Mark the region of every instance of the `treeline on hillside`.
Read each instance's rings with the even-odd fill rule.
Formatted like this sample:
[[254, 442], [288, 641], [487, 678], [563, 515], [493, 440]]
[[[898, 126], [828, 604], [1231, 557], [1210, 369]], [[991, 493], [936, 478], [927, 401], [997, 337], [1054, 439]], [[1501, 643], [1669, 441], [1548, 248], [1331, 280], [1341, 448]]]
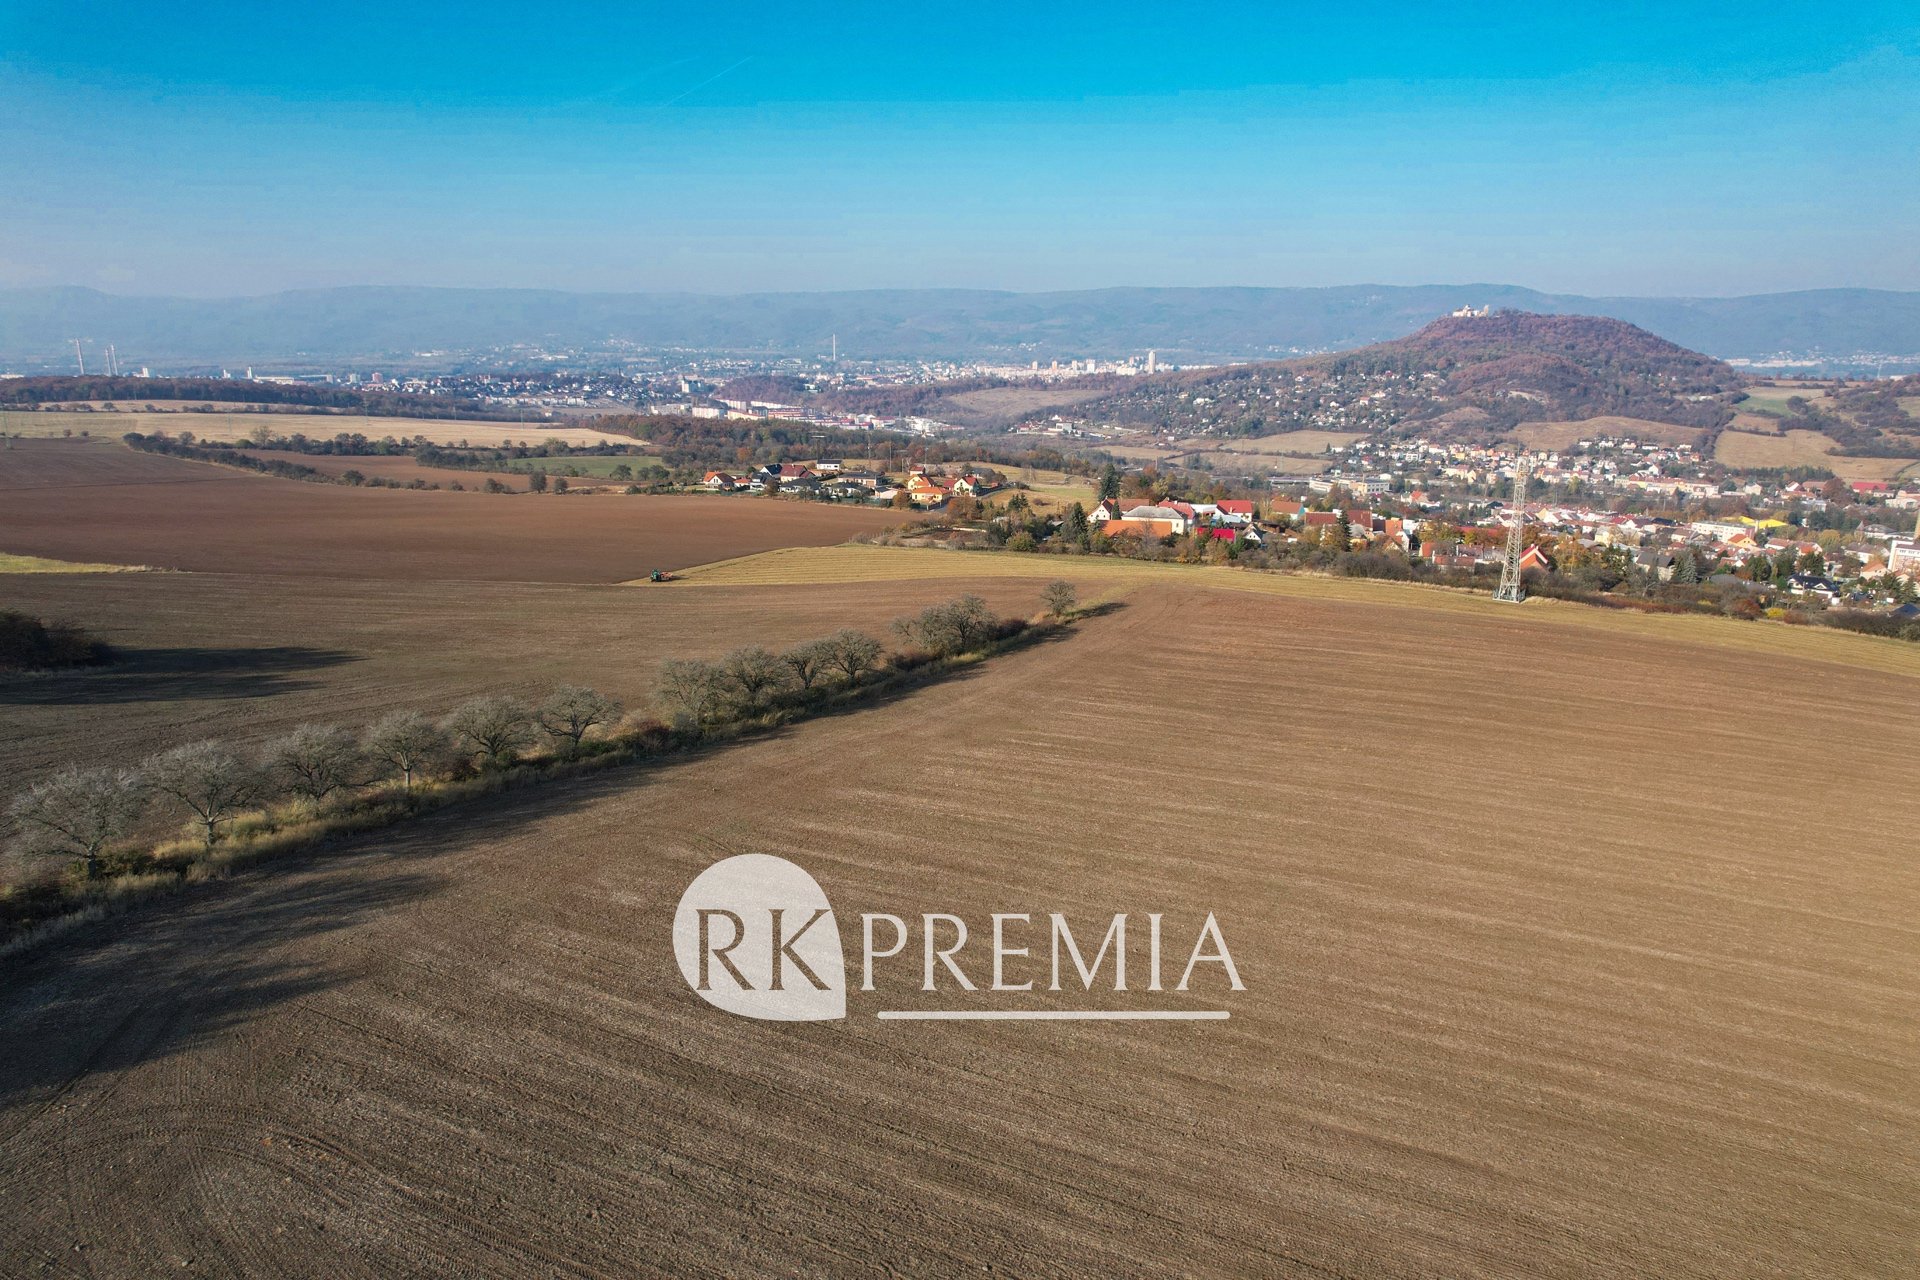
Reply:
[[[1910, 375], [1902, 378], [1878, 381], [1863, 386], [1838, 388], [1832, 394], [1833, 401], [1856, 423], [1875, 432], [1906, 436], [1920, 435], [1920, 422], [1899, 402], [1904, 398], [1920, 397], [1920, 375]], [[1899, 443], [1890, 456], [1910, 456], [1919, 442], [1908, 440]], [[1843, 441], [1849, 454], [1853, 452], [1853, 442]], [[1794, 401], [1789, 400], [1789, 408], [1793, 409]]]
[[333, 483], [335, 479], [312, 467], [277, 459], [263, 459], [252, 456], [235, 446], [219, 442], [202, 445], [189, 440], [134, 432], [123, 435], [123, 441], [130, 447], [143, 452], [239, 467], [283, 478], [313, 482]]
[[954, 396], [976, 391], [1028, 387], [1057, 391], [1094, 389], [1117, 390], [1133, 380], [1119, 375], [1097, 374], [1066, 380], [1011, 379], [1000, 377], [979, 377], [934, 384], [923, 384], [892, 387], [856, 388], [824, 392], [812, 398], [813, 404], [843, 412], [867, 413], [883, 417], [917, 416], [938, 418], [941, 402]]
[[1046, 446], [1010, 449], [975, 441], [937, 439], [910, 433], [825, 431], [805, 424], [776, 419], [704, 419], [681, 416], [609, 415], [587, 420], [594, 428], [631, 434], [643, 439], [670, 469], [730, 469], [839, 456], [890, 456], [896, 472], [912, 466], [980, 462], [999, 467], [1031, 467], [1088, 475], [1098, 463]]
[[[1896, 442], [1885, 440], [1877, 427], [1855, 414], [1854, 404], [1862, 403], [1885, 420], [1888, 416], [1875, 398], [1845, 403], [1848, 413], [1843, 415], [1803, 397], [1793, 396], [1786, 403], [1787, 414], [1779, 419], [1781, 431], [1806, 430], [1824, 433], [1838, 444], [1837, 453], [1846, 456], [1877, 457], [1911, 457], [1917, 444], [1911, 440]], [[1891, 404], [1894, 412], [1904, 414], [1896, 402]]]
[[1734, 410], [1719, 398], [1697, 399], [1677, 394], [1635, 370], [1621, 368], [1607, 361], [1580, 363], [1556, 355], [1518, 354], [1468, 366], [1448, 377], [1446, 392], [1454, 401], [1483, 409], [1495, 423], [1506, 428], [1541, 418], [1543, 396], [1552, 415], [1569, 421], [1613, 414], [1706, 428], [1719, 428], [1731, 420]]
[[736, 377], [723, 384], [717, 394], [724, 399], [759, 401], [764, 403], [788, 405], [797, 404], [809, 394], [809, 380], [794, 375], [778, 374], [757, 374]]
[[1618, 370], [1639, 378], [1655, 379], [1682, 394], [1715, 394], [1735, 392], [1742, 384], [1741, 375], [1720, 360], [1688, 349], [1631, 324], [1607, 317], [1539, 314], [1504, 309], [1486, 317], [1441, 317], [1412, 335], [1352, 353], [1357, 357], [1403, 350], [1429, 359], [1429, 367], [1463, 366], [1520, 356], [1558, 358], [1594, 371]]
[[377, 416], [438, 419], [471, 418], [511, 422], [544, 420], [535, 415], [487, 406], [478, 402], [371, 389], [204, 378], [139, 378], [116, 376], [32, 377], [0, 381], [0, 406], [17, 407], [77, 401], [97, 401], [129, 405], [155, 401], [257, 406], [264, 413], [280, 406], [331, 409]]
[[817, 459], [843, 450], [866, 456], [889, 456], [896, 472], [917, 465], [939, 466], [978, 462], [1001, 468], [1034, 468], [1090, 476], [1098, 463], [1088, 457], [1045, 446], [1016, 449], [892, 432], [828, 433], [823, 441], [820, 429], [778, 420], [700, 419], [679, 416], [609, 415], [588, 420], [596, 430], [635, 436], [633, 444], [605, 441], [577, 445], [553, 438], [516, 445], [482, 446], [434, 444], [421, 435], [371, 437], [356, 431], [323, 436], [294, 432], [282, 435], [260, 426], [243, 442], [199, 440], [192, 431], [125, 434], [123, 439], [134, 448], [186, 458], [225, 463], [298, 480], [331, 479], [308, 467], [278, 459], [258, 459], [244, 453], [250, 448], [324, 456], [412, 456], [423, 464], [455, 469], [481, 469], [505, 461], [659, 455], [663, 466], [635, 466], [631, 478], [696, 484], [707, 469], [734, 469]]
[[[628, 433], [645, 440], [670, 468], [727, 467], [794, 461], [818, 456], [822, 446], [811, 442], [818, 429], [783, 420], [703, 418], [674, 415], [613, 414], [596, 417], [590, 423], [597, 429]], [[869, 449], [893, 444], [904, 449], [910, 437], [878, 432], [849, 441]]]
[[980, 376], [943, 382], [881, 387], [836, 387], [812, 392], [808, 380], [792, 375], [750, 375], [730, 380], [719, 389], [720, 398], [788, 405], [805, 405], [848, 413], [865, 413], [880, 417], [922, 416], [938, 417], [942, 402], [956, 395], [985, 390], [1034, 387], [1050, 390], [1119, 389], [1133, 379], [1114, 374], [1097, 374], [1062, 380], [1013, 379], [997, 376]]

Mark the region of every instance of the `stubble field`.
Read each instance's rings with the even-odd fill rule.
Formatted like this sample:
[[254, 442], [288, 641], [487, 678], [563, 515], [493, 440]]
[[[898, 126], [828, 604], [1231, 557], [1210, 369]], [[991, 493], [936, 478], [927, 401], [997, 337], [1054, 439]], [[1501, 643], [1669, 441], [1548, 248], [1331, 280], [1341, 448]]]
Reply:
[[[1796, 741], [1871, 740], [1899, 759], [1920, 749], [1908, 676], [1446, 612], [1142, 584], [1109, 616], [897, 702], [657, 769], [491, 801], [175, 904], [108, 941], [84, 939], [13, 965], [0, 992], [0, 1021], [20, 1051], [0, 1058], [0, 1256], [46, 1274], [613, 1275], [910, 1273], [1747, 1276], [1900, 1274], [1920, 1230], [1920, 956], [1911, 927], [1920, 887], [1899, 812], [1839, 831], [1827, 811], [1736, 780]], [[856, 993], [846, 1022], [778, 1025], [728, 1017], [698, 1002], [674, 969], [667, 928], [680, 887], [715, 857], [749, 850], [791, 856], [818, 877], [857, 940], [857, 912], [1165, 913], [1171, 922], [1217, 913], [1248, 988], [1244, 993], [1021, 995], [1023, 1006], [1228, 1007], [1230, 1021], [1194, 1024], [877, 1022], [878, 1007], [950, 1006], [961, 994]]]
[[1794, 429], [1777, 434], [1760, 434], [1730, 430], [1720, 433], [1715, 450], [1715, 460], [1737, 467], [1821, 467], [1846, 480], [1886, 480], [1898, 477], [1917, 465], [1913, 458], [1851, 457], [1829, 452], [1839, 445], [1823, 432]]

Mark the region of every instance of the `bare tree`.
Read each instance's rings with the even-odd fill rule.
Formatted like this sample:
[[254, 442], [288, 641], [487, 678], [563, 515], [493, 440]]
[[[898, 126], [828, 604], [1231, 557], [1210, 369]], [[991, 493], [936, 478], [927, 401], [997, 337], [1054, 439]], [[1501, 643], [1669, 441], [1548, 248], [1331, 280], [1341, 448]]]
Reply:
[[272, 776], [286, 791], [316, 807], [335, 791], [358, 784], [366, 762], [359, 745], [348, 731], [333, 726], [302, 724], [271, 744], [264, 754]]
[[1049, 582], [1043, 589], [1042, 596], [1049, 613], [1056, 618], [1064, 617], [1074, 609], [1077, 599], [1076, 587], [1070, 582], [1063, 579]]
[[255, 803], [263, 790], [260, 769], [225, 746], [212, 740], [178, 747], [151, 757], [140, 769], [152, 790], [187, 811], [202, 826], [206, 847], [211, 848], [219, 836], [219, 827]]
[[830, 643], [825, 640], [814, 640], [799, 645], [779, 655], [803, 690], [810, 690], [818, 679], [832, 666], [833, 652]]
[[903, 637], [937, 654], [950, 657], [978, 647], [990, 638], [998, 621], [979, 596], [967, 595], [950, 602], [929, 607], [916, 616], [897, 619], [893, 625]]
[[65, 856], [79, 860], [88, 879], [97, 878], [104, 847], [133, 829], [145, 809], [147, 793], [141, 776], [125, 769], [89, 768], [69, 765], [15, 798], [8, 810], [16, 829], [15, 849], [28, 858]]
[[487, 765], [498, 766], [510, 761], [514, 754], [532, 741], [533, 717], [531, 709], [521, 700], [505, 696], [486, 696], [473, 699], [461, 705], [447, 719], [446, 726], [452, 737]]
[[415, 775], [433, 768], [445, 760], [451, 749], [447, 731], [418, 712], [402, 710], [389, 713], [367, 731], [365, 743], [366, 754], [373, 763], [387, 771], [387, 776], [398, 775], [403, 780], [403, 791], [409, 795]]
[[698, 726], [717, 714], [726, 701], [728, 682], [720, 668], [714, 664], [697, 660], [670, 660], [662, 663], [656, 682], [655, 698], [676, 723]]
[[620, 703], [588, 687], [565, 685], [554, 690], [537, 710], [537, 717], [541, 730], [563, 746], [568, 756], [578, 755], [584, 735], [594, 727], [610, 723], [620, 716], [622, 708]]
[[747, 709], [758, 709], [791, 684], [793, 672], [784, 661], [763, 647], [744, 647], [727, 654], [720, 664], [733, 695]]
[[882, 646], [876, 639], [855, 629], [843, 629], [830, 636], [823, 642], [830, 651], [830, 665], [844, 675], [850, 684], [857, 683], [864, 674], [877, 668], [882, 658]]

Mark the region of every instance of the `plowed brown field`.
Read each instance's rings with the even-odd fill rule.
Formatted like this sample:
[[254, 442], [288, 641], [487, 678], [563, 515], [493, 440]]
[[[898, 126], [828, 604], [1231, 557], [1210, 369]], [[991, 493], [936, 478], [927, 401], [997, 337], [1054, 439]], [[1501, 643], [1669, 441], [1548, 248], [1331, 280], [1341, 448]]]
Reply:
[[[1780, 1276], [1909, 1274], [1920, 1235], [1920, 885], [1910, 788], [1844, 813], [1816, 798], [1814, 747], [1864, 743], [1888, 761], [1920, 752], [1911, 676], [1502, 617], [1145, 584], [1116, 612], [911, 697], [665, 767], [499, 798], [189, 898], [0, 966], [0, 1255], [9, 1274], [387, 1276], [794, 1274]], [[667, 934], [680, 888], [719, 855], [781, 853], [813, 871], [846, 921], [862, 911], [1218, 913], [1247, 984], [1224, 1023], [884, 1023], [859, 993], [845, 1022], [782, 1025], [730, 1017], [699, 1002], [679, 978]]]
[[777, 547], [830, 544], [898, 523], [898, 513], [838, 505], [726, 496], [494, 495], [488, 502], [466, 493], [370, 489], [278, 479], [209, 464], [145, 454], [105, 441], [27, 440], [0, 454], [0, 551], [78, 561], [141, 564], [174, 569], [431, 582], [448, 580], [614, 582], [649, 573]]
[[0, 676], [0, 799], [68, 761], [130, 766], [150, 752], [206, 736], [253, 744], [307, 720], [358, 727], [399, 706], [437, 715], [472, 696], [504, 692], [536, 699], [560, 683], [586, 683], [643, 710], [662, 659], [716, 656], [747, 643], [779, 648], [853, 625], [886, 640], [890, 620], [969, 589], [1002, 613], [1028, 615], [1040, 609], [1040, 582], [1011, 580], [915, 582], [819, 587], [707, 588], [678, 583], [629, 587], [522, 583], [461, 583], [455, 589], [385, 581], [301, 583], [285, 579], [224, 574], [37, 575], [0, 578], [5, 607], [79, 623], [117, 648], [119, 659], [109, 666], [48, 675]]

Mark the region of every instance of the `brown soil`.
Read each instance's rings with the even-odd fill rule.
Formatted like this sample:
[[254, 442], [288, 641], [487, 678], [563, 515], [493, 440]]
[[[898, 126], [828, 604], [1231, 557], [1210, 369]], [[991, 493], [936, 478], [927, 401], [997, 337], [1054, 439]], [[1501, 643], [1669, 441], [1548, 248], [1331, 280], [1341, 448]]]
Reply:
[[997, 611], [1025, 616], [1039, 610], [1041, 582], [1003, 580], [711, 589], [683, 583], [631, 586], [477, 582], [428, 591], [410, 583], [334, 580], [310, 584], [241, 575], [147, 574], [95, 575], [44, 574], [5, 578], [6, 607], [77, 622], [116, 647], [119, 659], [107, 667], [49, 674], [1, 676], [0, 799], [68, 761], [131, 766], [147, 753], [203, 737], [254, 744], [307, 720], [358, 728], [398, 706], [436, 715], [473, 696], [502, 692], [535, 699], [561, 683], [587, 683], [643, 711], [663, 658], [716, 656], [747, 643], [780, 648], [851, 625], [891, 643], [890, 620], [966, 590], [982, 595]]
[[[1580, 629], [1350, 603], [1144, 587], [1118, 613], [904, 699], [665, 767], [504, 797], [192, 896], [0, 967], [0, 1253], [10, 1274], [380, 1276], [804, 1274], [1771, 1276], [1906, 1274], [1920, 1235], [1920, 866], [1911, 855], [1912, 796], [1854, 822], [1785, 781], [1783, 733], [1803, 742], [1871, 742], [1889, 760], [1920, 752], [1910, 678]], [[715, 857], [750, 850], [791, 856], [819, 877], [857, 947], [858, 912], [1218, 914], [1246, 982], [1227, 1022], [938, 1024], [875, 1021], [880, 996], [856, 994], [846, 1022], [756, 1023], [709, 1009], [682, 984], [667, 943], [678, 891]]]
[[777, 547], [832, 544], [898, 523], [898, 513], [856, 507], [740, 496], [523, 495], [482, 502], [465, 493], [371, 489], [285, 480], [214, 465], [141, 453], [107, 442], [27, 440], [0, 454], [0, 551], [86, 562], [139, 564], [176, 569], [431, 582], [449, 580], [612, 582]]

